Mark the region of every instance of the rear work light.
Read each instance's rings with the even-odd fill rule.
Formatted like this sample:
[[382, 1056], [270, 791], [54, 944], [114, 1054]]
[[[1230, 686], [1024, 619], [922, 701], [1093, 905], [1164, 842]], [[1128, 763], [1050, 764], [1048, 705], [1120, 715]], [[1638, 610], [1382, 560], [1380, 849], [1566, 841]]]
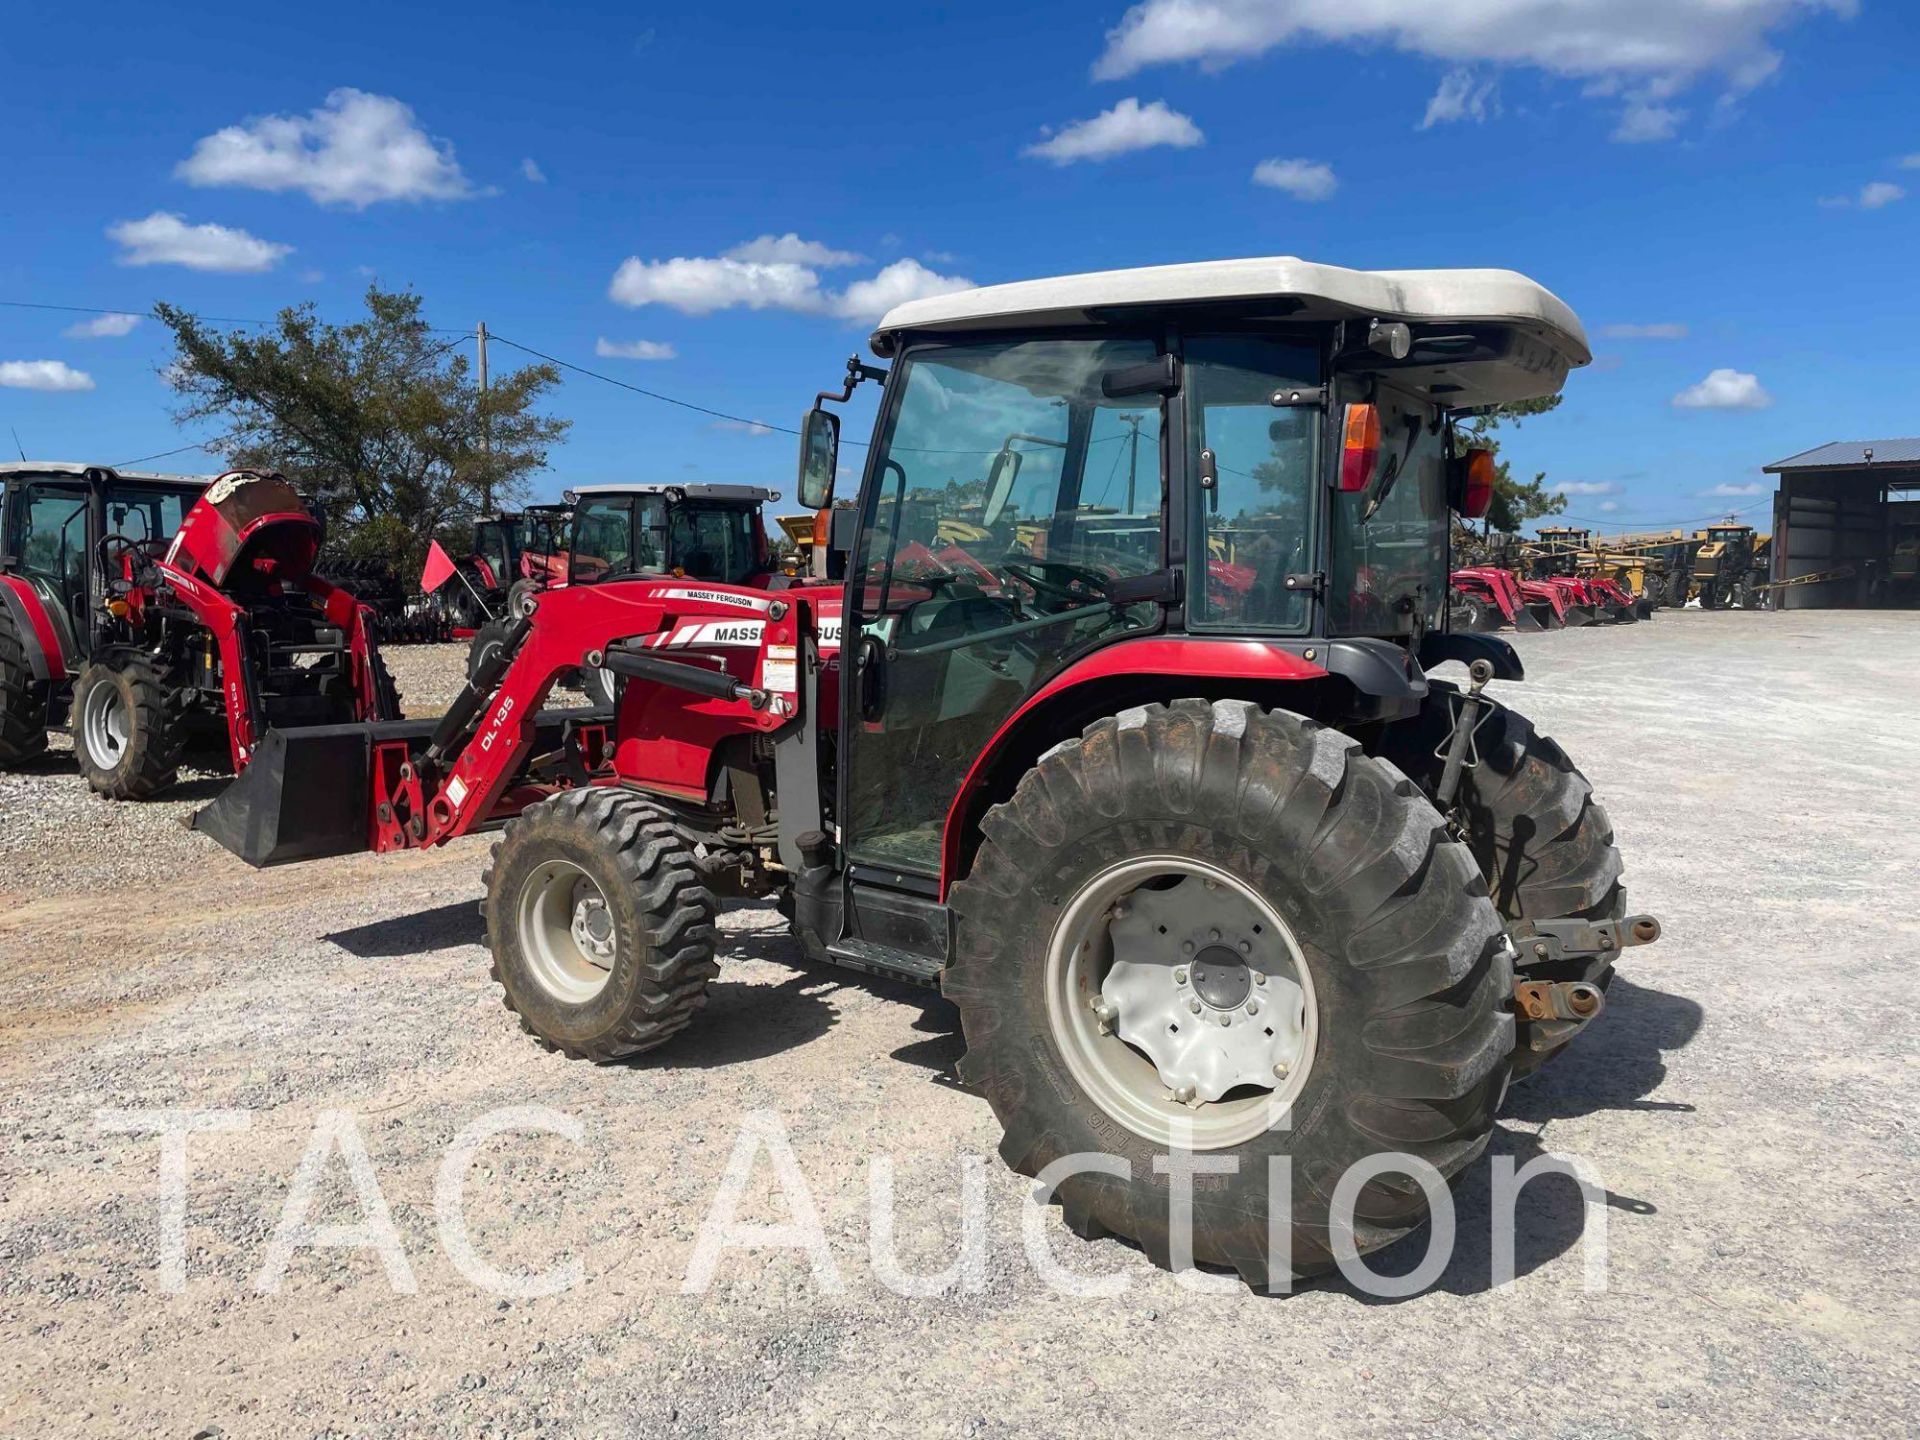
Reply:
[[1486, 448], [1470, 448], [1451, 460], [1450, 497], [1454, 509], [1465, 518], [1474, 519], [1484, 518], [1490, 509], [1493, 494], [1496, 470], [1493, 451]]
[[1357, 493], [1367, 489], [1378, 461], [1380, 448], [1380, 422], [1378, 408], [1369, 402], [1347, 406], [1338, 487], [1342, 492]]

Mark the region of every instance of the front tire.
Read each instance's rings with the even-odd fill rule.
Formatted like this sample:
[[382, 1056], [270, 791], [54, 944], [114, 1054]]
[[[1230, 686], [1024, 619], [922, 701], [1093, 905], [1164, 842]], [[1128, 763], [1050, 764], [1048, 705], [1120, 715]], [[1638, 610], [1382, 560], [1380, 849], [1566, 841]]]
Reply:
[[707, 984], [719, 971], [714, 959], [716, 900], [700, 879], [692, 853], [664, 812], [630, 791], [587, 786], [562, 793], [532, 807], [509, 824], [483, 880], [488, 890], [483, 906], [493, 955], [493, 976], [503, 987], [505, 1004], [544, 1045], [573, 1059], [617, 1062], [660, 1046], [685, 1027], [705, 1002]]
[[72, 708], [74, 751], [82, 774], [96, 793], [115, 800], [148, 800], [174, 785], [186, 736], [184, 717], [179, 711], [179, 697], [158, 666], [144, 654], [130, 654], [114, 660], [89, 662], [76, 683]]
[[24, 643], [9, 612], [0, 608], [0, 767], [16, 766], [39, 757], [47, 748], [47, 702], [44, 685], [35, 680]]
[[[1291, 1272], [1314, 1274], [1334, 1265], [1329, 1199], [1341, 1174], [1368, 1157], [1405, 1151], [1452, 1179], [1486, 1147], [1514, 1042], [1510, 968], [1498, 921], [1472, 860], [1405, 776], [1362, 753], [1350, 738], [1298, 716], [1232, 701], [1185, 700], [1123, 712], [1052, 750], [983, 821], [984, 840], [967, 876], [953, 891], [957, 953], [942, 986], [959, 1007], [967, 1048], [959, 1073], [987, 1097], [1003, 1127], [1002, 1158], [1030, 1177], [1065, 1155], [1101, 1151], [1126, 1161], [1128, 1179], [1090, 1172], [1064, 1177], [1054, 1190], [1068, 1227], [1080, 1235], [1116, 1234], [1138, 1242], [1157, 1265], [1172, 1267], [1168, 1180], [1152, 1164], [1173, 1143], [1233, 1159], [1237, 1169], [1194, 1186], [1193, 1260], [1232, 1267], [1257, 1287], [1289, 1273], [1268, 1245], [1270, 1159], [1291, 1160]], [[1180, 995], [1160, 1022], [1216, 1024], [1236, 1049], [1288, 1018], [1283, 1004], [1248, 1016], [1246, 996], [1277, 995], [1289, 977], [1300, 993], [1303, 1071], [1252, 1084], [1245, 1066], [1213, 1075], [1211, 1088], [1234, 1082], [1214, 1100], [1145, 1049], [1127, 1009], [1139, 978]], [[1392, 1171], [1363, 1186], [1353, 1219], [1357, 1251], [1388, 1245], [1426, 1218], [1424, 1191]], [[1219, 969], [1232, 973], [1235, 951], [1266, 988], [1219, 991]], [[1116, 1016], [1096, 1014], [1124, 961]], [[1224, 945], [1213, 975], [1200, 976], [1197, 954]], [[1119, 1089], [1097, 1075], [1101, 1067], [1126, 1081]], [[1131, 867], [1165, 868], [1135, 880]]]

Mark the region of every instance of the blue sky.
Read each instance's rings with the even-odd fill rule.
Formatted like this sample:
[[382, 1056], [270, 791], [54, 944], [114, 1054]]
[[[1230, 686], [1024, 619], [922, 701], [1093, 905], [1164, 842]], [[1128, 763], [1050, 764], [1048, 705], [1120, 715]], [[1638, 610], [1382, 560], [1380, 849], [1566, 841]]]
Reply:
[[[1132, 264], [1283, 252], [1356, 267], [1498, 265], [1529, 272], [1575, 306], [1593, 334], [1598, 363], [1572, 377], [1565, 406], [1507, 441], [1515, 465], [1570, 487], [1569, 514], [1612, 529], [1690, 520], [1764, 503], [1759, 465], [1826, 440], [1919, 433], [1920, 16], [1891, 0], [1233, 0], [1148, 0], [1142, 5], [667, 9], [506, 7], [39, 6], [15, 15], [6, 39], [8, 224], [0, 232], [0, 300], [142, 310], [161, 298], [216, 316], [262, 317], [303, 298], [347, 319], [369, 275], [420, 290], [437, 325], [472, 325], [694, 403], [789, 427], [839, 369], [888, 295]], [[205, 437], [175, 430], [158, 371], [169, 351], [151, 319], [119, 334], [70, 334], [88, 315], [0, 307], [0, 417], [33, 457], [119, 462]], [[576, 422], [541, 489], [628, 477], [791, 482], [792, 444], [573, 377], [553, 407]], [[672, 358], [597, 356], [602, 341]], [[193, 452], [165, 463], [208, 469]]]

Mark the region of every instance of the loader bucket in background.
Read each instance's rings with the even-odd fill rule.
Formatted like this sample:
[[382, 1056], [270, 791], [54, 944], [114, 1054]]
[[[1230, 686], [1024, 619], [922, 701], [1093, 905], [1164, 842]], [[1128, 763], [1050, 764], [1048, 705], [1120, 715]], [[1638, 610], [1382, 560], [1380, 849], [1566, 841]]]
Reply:
[[1637, 621], [1641, 618], [1636, 606], [1629, 604], [1616, 604], [1605, 607], [1617, 623], [1632, 623]]
[[241, 775], [212, 803], [191, 815], [189, 826], [205, 834], [250, 865], [259, 868], [368, 850], [371, 836], [369, 766], [371, 728], [363, 723], [269, 730]]
[[[1517, 632], [1537, 632], [1549, 627], [1534, 612], [1533, 607], [1524, 604], [1516, 607], [1511, 623]], [[1541, 608], [1551, 615], [1550, 607], [1542, 606]]]
[[1565, 627], [1565, 622], [1549, 602], [1541, 601], [1526, 602], [1524, 612], [1534, 620], [1534, 628], [1542, 630], [1554, 630]]
[[1566, 606], [1565, 625], [1570, 628], [1584, 626], [1594, 623], [1597, 617], [1595, 611], [1590, 607], [1583, 605], [1570, 605]]
[[1634, 608], [1638, 616], [1642, 619], [1653, 619], [1657, 606], [1651, 598], [1642, 597], [1636, 600]]

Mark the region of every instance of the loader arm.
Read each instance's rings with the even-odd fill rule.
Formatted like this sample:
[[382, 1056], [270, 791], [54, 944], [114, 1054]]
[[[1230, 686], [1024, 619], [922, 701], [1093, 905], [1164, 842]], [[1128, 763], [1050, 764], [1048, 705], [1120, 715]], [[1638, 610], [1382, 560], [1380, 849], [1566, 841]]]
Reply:
[[[542, 710], [555, 684], [571, 670], [603, 667], [631, 678], [621, 712], [632, 724], [656, 695], [631, 692], [634, 686], [661, 687], [697, 707], [708, 735], [773, 733], [797, 715], [797, 680], [792, 659], [807, 606], [747, 587], [700, 585], [664, 578], [547, 591], [511, 623], [502, 645], [468, 682], [439, 721], [370, 722], [268, 731], [247, 771], [192, 823], [253, 866], [272, 865], [347, 853], [431, 847], [500, 823], [559, 790], [579, 785], [623, 783], [611, 764], [615, 717], [607, 712]], [[678, 660], [665, 640], [717, 627], [735, 629], [741, 661], [732, 672], [695, 648]], [[658, 743], [658, 735], [625, 736], [634, 744]]]

